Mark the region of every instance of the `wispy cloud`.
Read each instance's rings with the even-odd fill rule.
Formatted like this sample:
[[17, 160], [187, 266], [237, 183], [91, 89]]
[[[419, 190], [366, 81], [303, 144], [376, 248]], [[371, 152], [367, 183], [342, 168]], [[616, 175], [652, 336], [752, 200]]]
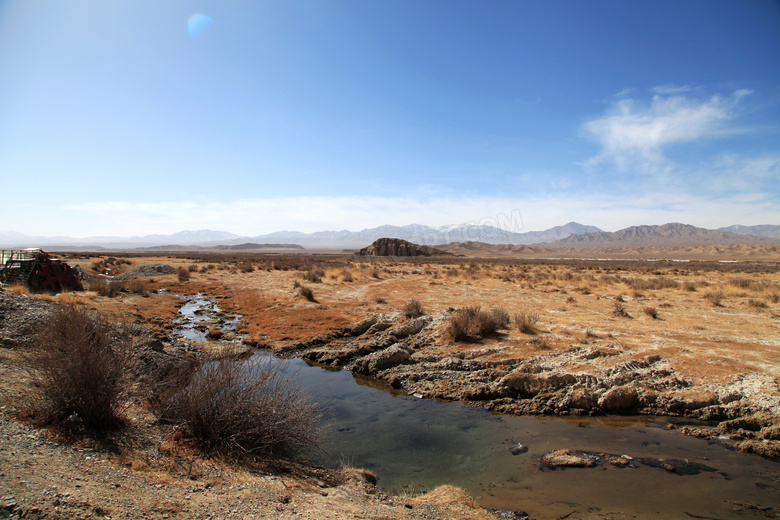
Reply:
[[606, 114], [583, 124], [582, 129], [585, 135], [601, 145], [601, 153], [585, 161], [584, 166], [612, 164], [622, 171], [629, 170], [645, 173], [659, 173], [668, 172], [671, 164], [664, 153], [664, 149], [677, 144], [693, 142], [740, 132], [729, 124], [736, 118], [736, 108], [741, 98], [749, 94], [749, 90], [738, 90], [725, 98], [719, 95], [703, 98], [685, 95], [693, 89], [668, 85], [656, 87], [656, 93], [649, 102], [628, 98], [616, 100], [609, 108]]
[[657, 86], [653, 89], [657, 94], [662, 95], [669, 95], [686, 93], [695, 90], [695, 87], [687, 85], [676, 85], [669, 83]]

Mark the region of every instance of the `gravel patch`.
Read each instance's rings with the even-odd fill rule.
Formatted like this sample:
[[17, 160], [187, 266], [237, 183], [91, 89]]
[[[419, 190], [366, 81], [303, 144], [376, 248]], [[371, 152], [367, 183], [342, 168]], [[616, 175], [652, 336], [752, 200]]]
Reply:
[[26, 341], [34, 332], [38, 324], [47, 317], [51, 307], [49, 303], [29, 296], [17, 294], [0, 290], [0, 346], [11, 348], [17, 348], [24, 345]]
[[124, 280], [134, 278], [159, 276], [168, 275], [177, 273], [177, 269], [167, 264], [161, 264], [150, 264], [137, 266], [118, 276], [114, 277], [115, 280]]

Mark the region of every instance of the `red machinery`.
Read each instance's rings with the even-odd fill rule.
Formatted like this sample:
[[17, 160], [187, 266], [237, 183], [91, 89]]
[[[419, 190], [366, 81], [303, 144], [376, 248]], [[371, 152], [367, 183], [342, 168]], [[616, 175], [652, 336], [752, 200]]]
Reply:
[[71, 268], [68, 264], [57, 259], [53, 259], [50, 255], [39, 249], [33, 248], [21, 250], [0, 250], [0, 282], [7, 284], [19, 283], [26, 286], [34, 291], [43, 292], [59, 292], [67, 290], [83, 290], [78, 270]]

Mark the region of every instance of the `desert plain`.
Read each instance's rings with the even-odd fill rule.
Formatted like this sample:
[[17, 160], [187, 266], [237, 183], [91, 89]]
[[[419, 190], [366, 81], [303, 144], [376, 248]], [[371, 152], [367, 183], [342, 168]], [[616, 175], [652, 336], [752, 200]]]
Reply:
[[[26, 518], [177, 518], [262, 518], [491, 518], [473, 500], [455, 488], [445, 487], [417, 496], [391, 496], [377, 490], [365, 474], [356, 469], [327, 470], [292, 461], [274, 469], [237, 467], [202, 457], [181, 438], [155, 421], [144, 402], [128, 403], [129, 430], [117, 439], [95, 440], [35, 427], [24, 406], [29, 379], [22, 368], [21, 337], [34, 326], [21, 310], [33, 299], [41, 305], [73, 301], [149, 331], [145, 339], [157, 351], [174, 356], [182, 340], [171, 341], [184, 295], [202, 294], [219, 301], [220, 315], [200, 323], [206, 341], [189, 341], [187, 350], [212, 353], [225, 349], [262, 350], [364, 375], [393, 390], [418, 397], [461, 401], [502, 414], [575, 416], [643, 414], [691, 419], [678, 429], [690, 436], [727, 442], [733, 449], [768, 459], [780, 458], [780, 272], [772, 256], [732, 259], [727, 252], [677, 252], [647, 260], [637, 253], [594, 258], [531, 258], [509, 253], [491, 258], [477, 256], [361, 257], [341, 252], [326, 254], [96, 254], [70, 253], [64, 259], [86, 272], [87, 291], [50, 295], [30, 295], [20, 288], [7, 288], [4, 297], [3, 345], [0, 349], [4, 442], [2, 446], [4, 511]], [[94, 290], [109, 267], [117, 289], [104, 296]], [[222, 330], [228, 318], [240, 316], [237, 328]], [[169, 275], [153, 271], [159, 265], [174, 267]], [[772, 517], [778, 509], [750, 510]], [[581, 511], [571, 518], [592, 517]], [[99, 480], [111, 478], [111, 489]]]

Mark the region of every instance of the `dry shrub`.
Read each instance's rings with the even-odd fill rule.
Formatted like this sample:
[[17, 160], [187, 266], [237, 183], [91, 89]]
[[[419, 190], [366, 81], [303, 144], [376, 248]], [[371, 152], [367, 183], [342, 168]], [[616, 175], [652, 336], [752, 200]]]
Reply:
[[690, 281], [686, 281], [683, 285], [683, 289], [686, 291], [691, 292], [695, 292], [696, 290], [696, 285], [695, 283]]
[[302, 275], [304, 280], [313, 283], [322, 283], [322, 278], [325, 274], [322, 269], [313, 269]]
[[747, 304], [751, 307], [758, 308], [768, 308], [768, 304], [765, 301], [753, 299], [749, 299]]
[[179, 282], [185, 282], [189, 280], [190, 278], [190, 273], [188, 269], [183, 267], [179, 267], [177, 274]]
[[633, 289], [638, 290], [651, 290], [674, 289], [680, 289], [680, 283], [675, 280], [661, 276], [660, 277], [647, 279], [641, 278], [631, 278], [625, 279], [622, 281]]
[[144, 296], [149, 296], [149, 290], [146, 283], [142, 280], [138, 279], [131, 279], [126, 281], [122, 285], [122, 289], [129, 293], [138, 294]]
[[385, 298], [380, 296], [376, 296], [374, 299], [375, 303], [378, 304], [386, 304], [387, 302]]
[[408, 318], [415, 318], [424, 315], [426, 313], [422, 305], [417, 299], [412, 299], [406, 303], [403, 309], [403, 314]]
[[224, 334], [222, 330], [216, 329], [209, 329], [206, 335], [207, 338], [213, 340], [218, 340], [222, 338]]
[[472, 306], [458, 309], [455, 314], [448, 322], [444, 333], [446, 337], [453, 341], [463, 341], [488, 337], [496, 334], [498, 330], [506, 327], [509, 323], [509, 313], [504, 309], [500, 308], [492, 309], [489, 311], [482, 311], [479, 306]]
[[98, 295], [111, 298], [116, 296], [119, 292], [119, 286], [113, 283], [109, 279], [98, 276], [93, 276], [88, 283], [90, 290], [94, 290]]
[[313, 290], [310, 288], [306, 286], [301, 285], [299, 288], [299, 294], [309, 301], [312, 302], [317, 303], [317, 301], [314, 296]]
[[722, 291], [711, 291], [704, 294], [704, 298], [708, 301], [715, 307], [721, 307], [724, 296]]
[[549, 340], [546, 336], [539, 335], [534, 337], [534, 338], [530, 340], [529, 344], [534, 346], [542, 350], [547, 350], [551, 348]]
[[736, 278], [729, 281], [730, 285], [746, 290], [750, 290], [756, 292], [761, 292], [766, 290], [771, 287], [768, 282], [761, 280], [755, 280], [747, 278]]
[[616, 302], [614, 306], [612, 314], [616, 317], [631, 318], [631, 316], [622, 304], [621, 302]]
[[643, 309], [643, 313], [651, 318], [655, 320], [659, 319], [659, 316], [658, 311], [655, 307], [649, 306], [648, 306]]
[[239, 360], [231, 357], [203, 363], [193, 374], [188, 384], [169, 397], [161, 409], [163, 418], [186, 428], [192, 438], [204, 451], [217, 453], [230, 457], [296, 456], [317, 447], [319, 442], [319, 426], [325, 412], [302, 390], [296, 373], [288, 373], [282, 364], [271, 361]]
[[522, 312], [514, 314], [514, 321], [520, 333], [532, 335], [537, 334], [536, 325], [538, 321], [538, 315]]
[[114, 325], [103, 316], [73, 303], [55, 306], [47, 323], [35, 337], [36, 345], [27, 358], [39, 394], [37, 407], [47, 421], [62, 421], [81, 422], [85, 428], [93, 430], [106, 430], [120, 426], [120, 406], [130, 387], [128, 376], [132, 365], [132, 339], [128, 331]]

